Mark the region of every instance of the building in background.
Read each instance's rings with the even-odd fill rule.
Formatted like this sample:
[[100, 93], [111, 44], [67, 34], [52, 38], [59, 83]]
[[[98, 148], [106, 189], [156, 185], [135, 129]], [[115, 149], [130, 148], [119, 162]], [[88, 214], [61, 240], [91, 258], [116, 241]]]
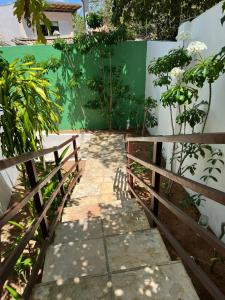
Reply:
[[[28, 27], [24, 19], [20, 24], [17, 19], [13, 13], [13, 9], [14, 3], [0, 6], [0, 39], [2, 44], [14, 45], [23, 44], [33, 44], [36, 40], [37, 37], [36, 30]], [[55, 38], [58, 36], [65, 39], [71, 39], [73, 35], [73, 16], [81, 6], [80, 4], [74, 4], [63, 2], [51, 2], [48, 7], [45, 11], [45, 13], [48, 18], [52, 23], [51, 29], [49, 31], [43, 24], [42, 29], [45, 36], [46, 36], [47, 42], [51, 42]]]

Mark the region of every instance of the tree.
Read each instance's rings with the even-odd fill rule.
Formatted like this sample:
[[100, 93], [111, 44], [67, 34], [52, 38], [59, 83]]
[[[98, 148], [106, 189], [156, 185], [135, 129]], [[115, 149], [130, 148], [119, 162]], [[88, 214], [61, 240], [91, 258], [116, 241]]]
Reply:
[[115, 26], [119, 26], [120, 24], [124, 24], [130, 25], [135, 24], [136, 32], [137, 35], [145, 33], [145, 35], [149, 35], [155, 39], [175, 39], [178, 27], [181, 21], [195, 17], [211, 7], [221, 1], [217, 0], [202, 1], [196, 0], [150, 0], [152, 1], [144, 0], [137, 1], [135, 0], [113, 0], [112, 17], [112, 21]]
[[74, 31], [76, 34], [80, 34], [85, 32], [85, 22], [83, 17], [78, 14], [75, 14], [73, 18], [73, 23]]

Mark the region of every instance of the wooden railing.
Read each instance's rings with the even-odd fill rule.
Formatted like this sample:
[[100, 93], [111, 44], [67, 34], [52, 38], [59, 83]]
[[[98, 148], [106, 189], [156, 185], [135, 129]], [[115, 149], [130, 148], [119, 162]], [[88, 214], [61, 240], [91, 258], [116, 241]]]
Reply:
[[[33, 266], [29, 279], [22, 296], [22, 299], [29, 299], [30, 294], [38, 276], [39, 271], [42, 266], [47, 248], [51, 241], [57, 224], [61, 218], [63, 208], [67, 199], [76, 183], [79, 179], [81, 175], [81, 170], [79, 164], [78, 153], [78, 149], [76, 142], [78, 135], [71, 138], [58, 146], [31, 153], [27, 153], [16, 157], [0, 160], [0, 171], [7, 169], [7, 168], [21, 164], [25, 164], [26, 172], [31, 188], [31, 190], [23, 197], [21, 201], [14, 203], [0, 218], [0, 229], [16, 216], [28, 203], [33, 198], [37, 216], [30, 227], [25, 233], [21, 240], [14, 250], [2, 263], [0, 267], [0, 295], [2, 291], [4, 284], [12, 272], [18, 259], [33, 236], [38, 228], [41, 232], [43, 241], [41, 247], [40, 252], [34, 265]], [[34, 160], [54, 152], [55, 165], [54, 169], [41, 181], [39, 180]], [[58, 183], [55, 189], [47, 201], [43, 204], [42, 193], [42, 188], [56, 175], [58, 178]], [[48, 224], [47, 213], [51, 205], [60, 192], [61, 200], [54, 218], [50, 225]], [[72, 143], [73, 151], [65, 158], [61, 162], [59, 154], [59, 150]], [[75, 161], [66, 173], [62, 174], [62, 167], [73, 157]], [[65, 182], [68, 178], [70, 174], [74, 174], [74, 175], [67, 185], [67, 190], [65, 190]]]
[[[203, 270], [195, 262], [164, 224], [158, 219], [159, 202], [163, 205], [178, 218], [189, 226], [195, 232], [223, 256], [225, 257], [225, 244], [220, 241], [216, 236], [206, 229], [202, 227], [194, 220], [183, 211], [166, 198], [160, 191], [160, 177], [163, 176], [182, 185], [182, 186], [205, 196], [220, 204], [225, 205], [225, 193], [187, 178], [180, 176], [161, 167], [162, 149], [162, 142], [180, 142], [202, 144], [225, 144], [225, 133], [211, 133], [209, 134], [198, 134], [166, 136], [134, 137], [126, 137], [127, 147], [127, 152], [128, 164], [127, 168], [128, 180], [128, 185], [131, 192], [142, 206], [150, 220], [151, 225], [152, 227], [157, 226], [164, 234], [167, 239], [185, 264], [208, 291], [214, 299], [220, 300], [225, 299], [225, 296], [211, 280]], [[142, 160], [133, 155], [133, 142], [149, 142], [153, 143], [153, 162], [149, 163]], [[133, 173], [130, 166], [133, 161], [152, 171], [151, 187], [143, 181], [143, 179]], [[149, 207], [140, 198], [135, 191], [134, 184], [135, 181], [139, 182], [152, 196], [151, 201], [151, 206]]]

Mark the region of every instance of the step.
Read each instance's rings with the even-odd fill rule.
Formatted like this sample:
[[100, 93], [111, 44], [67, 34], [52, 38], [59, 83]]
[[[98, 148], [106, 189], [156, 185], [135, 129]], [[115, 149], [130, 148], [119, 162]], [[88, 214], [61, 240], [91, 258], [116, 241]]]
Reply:
[[110, 271], [111, 272], [144, 266], [150, 264], [158, 264], [169, 261], [170, 258], [159, 233], [157, 229], [147, 229], [126, 234], [110, 236], [101, 238], [72, 241], [55, 245], [51, 245], [48, 249], [44, 266], [42, 282], [45, 282], [59, 280], [65, 280], [76, 276], [80, 277], [94, 275], [105, 275], [107, 272], [107, 264]]
[[65, 280], [72, 277], [81, 277], [89, 275], [105, 275], [107, 272], [105, 254], [104, 243], [102, 238], [97, 239], [92, 239], [80, 241], [72, 241], [63, 244], [51, 245], [48, 249], [46, 256], [43, 273], [42, 282], [46, 282], [60, 280]]
[[107, 215], [101, 218], [92, 218], [80, 220], [64, 222], [59, 224], [56, 229], [54, 241], [54, 244], [69, 243], [67, 242], [99, 238], [103, 237], [103, 231], [105, 236], [116, 235], [128, 233], [132, 231], [138, 231], [142, 230], [149, 229], [149, 225], [148, 221], [146, 217], [141, 210], [131, 211], [127, 210], [123, 208], [119, 208], [119, 209], [115, 214], [115, 210], [109, 211], [107, 208]]
[[149, 265], [145, 267], [133, 270], [123, 271], [112, 274], [112, 278], [109, 280], [107, 276], [75, 277], [64, 281], [52, 282], [44, 284], [40, 284], [35, 287], [31, 300], [54, 300], [58, 299], [79, 300], [111, 300], [111, 294], [113, 294], [114, 299], [131, 300], [141, 300], [145, 299], [162, 300], [199, 300], [192, 283], [180, 261], [175, 261], [160, 265]]
[[[132, 199], [128, 198], [123, 195], [116, 196], [115, 194], [106, 194], [99, 196], [87, 197], [76, 199], [74, 204], [77, 204], [77, 206], [71, 206], [65, 207], [63, 213], [62, 218], [62, 222], [66, 222], [71, 221], [88, 219], [98, 217], [104, 218], [109, 214], [115, 214], [120, 213], [124, 211], [136, 211], [140, 209], [140, 207], [136, 201]], [[121, 198], [119, 201], [115, 199]]]
[[165, 246], [158, 229], [149, 229], [141, 231], [131, 232], [127, 234], [111, 236], [106, 238], [106, 244], [108, 259], [109, 267], [112, 272], [120, 270], [124, 270], [143, 266], [150, 265], [165, 263], [170, 261], [170, 257]]

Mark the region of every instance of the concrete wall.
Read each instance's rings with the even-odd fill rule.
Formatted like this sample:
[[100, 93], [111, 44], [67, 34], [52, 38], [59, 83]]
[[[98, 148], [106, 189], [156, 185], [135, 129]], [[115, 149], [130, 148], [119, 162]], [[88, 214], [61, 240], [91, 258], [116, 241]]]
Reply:
[[[195, 19], [191, 22], [187, 22], [181, 25], [179, 31], [190, 31], [192, 34], [192, 39], [204, 42], [209, 49], [203, 53], [206, 56], [217, 53], [225, 44], [225, 26], [221, 27], [220, 19], [222, 15], [222, 2], [221, 2]], [[224, 119], [225, 113], [225, 76], [221, 76], [213, 85], [213, 92], [212, 103], [206, 127], [204, 132], [225, 132], [225, 123]], [[221, 232], [220, 224], [225, 221], [225, 207], [208, 199], [206, 202], [202, 202], [200, 208], [201, 212], [209, 217], [209, 225], [218, 236]], [[171, 48], [180, 46], [175, 42], [148, 42], [147, 49], [147, 67], [152, 59], [166, 54]], [[171, 128], [170, 123], [169, 110], [164, 108], [159, 104], [157, 116], [158, 115], [159, 126], [153, 129], [149, 129], [150, 133], [158, 135], [159, 134], [171, 134]], [[146, 96], [152, 96], [159, 100], [162, 89], [153, 86], [152, 81], [153, 77], [146, 72]], [[208, 185], [225, 192], [224, 177], [225, 179], [225, 171], [223, 167], [222, 175], [217, 175], [218, 183], [210, 181]], [[203, 174], [203, 171], [206, 166], [205, 160], [199, 159], [198, 162], [198, 168], [194, 178], [187, 173], [184, 175], [200, 182], [200, 178]], [[208, 86], [206, 83], [199, 93], [199, 99], [203, 100], [208, 100]], [[168, 163], [171, 152], [171, 145], [165, 143], [164, 148], [165, 156], [168, 158], [167, 163], [167, 167], [169, 167], [169, 163]], [[225, 147], [220, 145], [216, 145], [214, 146], [220, 148], [225, 155]], [[177, 112], [173, 111], [175, 117]], [[189, 164], [190, 161], [186, 163]]]
[[[16, 38], [36, 38], [36, 30], [33, 31], [32, 28], [29, 28], [23, 19], [20, 24], [17, 19], [13, 14], [13, 7], [14, 3], [9, 5], [4, 5], [0, 6], [0, 39], [9, 44], [13, 44], [12, 40]], [[71, 13], [59, 12], [45, 12], [46, 16], [52, 21], [59, 21], [59, 31], [62, 36], [71, 36], [73, 33], [73, 22]]]

